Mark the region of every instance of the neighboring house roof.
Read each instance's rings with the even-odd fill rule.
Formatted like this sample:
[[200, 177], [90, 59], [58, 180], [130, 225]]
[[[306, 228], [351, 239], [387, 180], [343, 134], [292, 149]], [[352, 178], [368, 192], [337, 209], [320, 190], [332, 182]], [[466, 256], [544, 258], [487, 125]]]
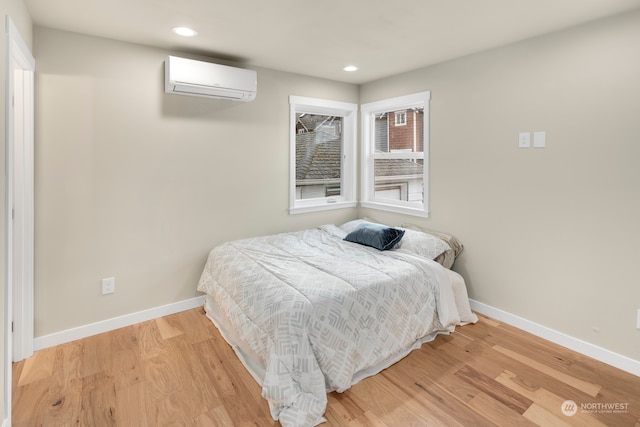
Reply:
[[321, 132], [309, 132], [296, 135], [297, 150], [296, 148], [296, 180], [310, 180], [340, 178], [342, 145], [341, 140], [329, 139], [335, 137]]
[[423, 165], [414, 162], [414, 161], [406, 159], [375, 159], [375, 177], [414, 176], [423, 175]]
[[[320, 132], [308, 132], [296, 134], [296, 180], [340, 179], [342, 146], [341, 140], [331, 139], [335, 136]], [[375, 164], [375, 171], [376, 177], [419, 176], [423, 175], [423, 166], [412, 161], [404, 159], [376, 159]]]

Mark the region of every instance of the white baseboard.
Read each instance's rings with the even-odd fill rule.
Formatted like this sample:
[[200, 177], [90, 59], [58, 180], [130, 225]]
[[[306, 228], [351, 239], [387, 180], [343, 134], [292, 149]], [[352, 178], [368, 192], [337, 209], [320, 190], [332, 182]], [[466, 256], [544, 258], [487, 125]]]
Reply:
[[640, 361], [635, 360], [623, 355], [618, 354], [603, 348], [533, 322], [518, 316], [474, 300], [470, 299], [470, 303], [472, 310], [525, 331], [542, 338], [602, 362], [627, 372], [640, 377]]
[[[635, 360], [544, 326], [518, 316], [477, 301], [470, 299], [470, 303], [472, 310], [525, 331], [572, 350], [640, 377], [640, 361]], [[198, 307], [204, 305], [204, 295], [194, 298], [129, 314], [35, 338], [34, 343], [34, 351], [58, 345], [127, 326]], [[3, 427], [7, 420], [3, 420]]]
[[121, 316], [58, 332], [49, 335], [38, 337], [34, 339], [34, 349], [35, 351], [69, 342], [127, 326], [198, 307], [204, 305], [204, 296], [200, 296], [191, 299], [165, 305]]

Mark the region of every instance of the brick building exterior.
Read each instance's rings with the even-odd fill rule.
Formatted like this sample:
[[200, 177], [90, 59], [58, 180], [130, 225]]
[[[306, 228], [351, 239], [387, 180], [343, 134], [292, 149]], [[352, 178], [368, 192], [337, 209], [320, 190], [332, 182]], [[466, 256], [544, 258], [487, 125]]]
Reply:
[[423, 110], [403, 110], [399, 111], [387, 113], [388, 137], [388, 152], [399, 151], [405, 151], [420, 152], [424, 150], [424, 141], [423, 128], [424, 117]]

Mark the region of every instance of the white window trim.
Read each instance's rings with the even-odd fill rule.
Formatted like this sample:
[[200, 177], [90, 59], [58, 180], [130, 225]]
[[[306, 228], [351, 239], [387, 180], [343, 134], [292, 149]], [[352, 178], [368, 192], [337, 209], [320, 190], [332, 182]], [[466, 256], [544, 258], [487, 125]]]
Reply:
[[[290, 109], [290, 179], [289, 214], [296, 214], [354, 207], [357, 205], [355, 186], [356, 182], [356, 164], [357, 112], [358, 108], [357, 104], [314, 98], [295, 96], [291, 95], [289, 99]], [[335, 196], [300, 200], [296, 198], [296, 113], [302, 113], [336, 115], [344, 118], [343, 135], [343, 146], [341, 196]]]
[[[423, 217], [429, 217], [429, 112], [430, 90], [417, 93], [368, 103], [361, 106], [362, 157], [361, 174], [361, 200], [360, 205], [363, 207]], [[414, 107], [424, 107], [424, 149], [423, 164], [424, 201], [421, 209], [406, 201], [392, 201], [375, 197], [375, 181], [373, 163], [375, 156], [375, 148], [371, 140], [373, 134], [375, 123], [371, 116], [381, 113], [413, 108]], [[397, 153], [399, 157], [406, 158], [406, 154]], [[392, 153], [384, 154], [387, 158]]]

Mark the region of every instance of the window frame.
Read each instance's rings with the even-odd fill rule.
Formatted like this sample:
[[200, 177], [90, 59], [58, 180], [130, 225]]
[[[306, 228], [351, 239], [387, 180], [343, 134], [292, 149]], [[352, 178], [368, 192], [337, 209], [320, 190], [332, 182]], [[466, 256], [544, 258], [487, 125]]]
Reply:
[[[294, 214], [313, 212], [353, 207], [357, 207], [356, 192], [356, 156], [357, 120], [358, 104], [322, 99], [289, 95], [290, 111], [290, 180], [289, 213]], [[317, 114], [339, 116], [343, 118], [343, 132], [341, 168], [341, 195], [306, 199], [296, 199], [296, 117], [297, 113]]]
[[[363, 104], [360, 106], [361, 115], [361, 195], [360, 206], [380, 210], [422, 217], [429, 217], [429, 124], [429, 116], [430, 90]], [[394, 200], [375, 197], [375, 158], [411, 158], [423, 158], [423, 202], [422, 207], [417, 207], [415, 203], [401, 200]], [[423, 107], [423, 153], [421, 157], [416, 153], [379, 153], [375, 154], [375, 114], [388, 113], [416, 108]]]

